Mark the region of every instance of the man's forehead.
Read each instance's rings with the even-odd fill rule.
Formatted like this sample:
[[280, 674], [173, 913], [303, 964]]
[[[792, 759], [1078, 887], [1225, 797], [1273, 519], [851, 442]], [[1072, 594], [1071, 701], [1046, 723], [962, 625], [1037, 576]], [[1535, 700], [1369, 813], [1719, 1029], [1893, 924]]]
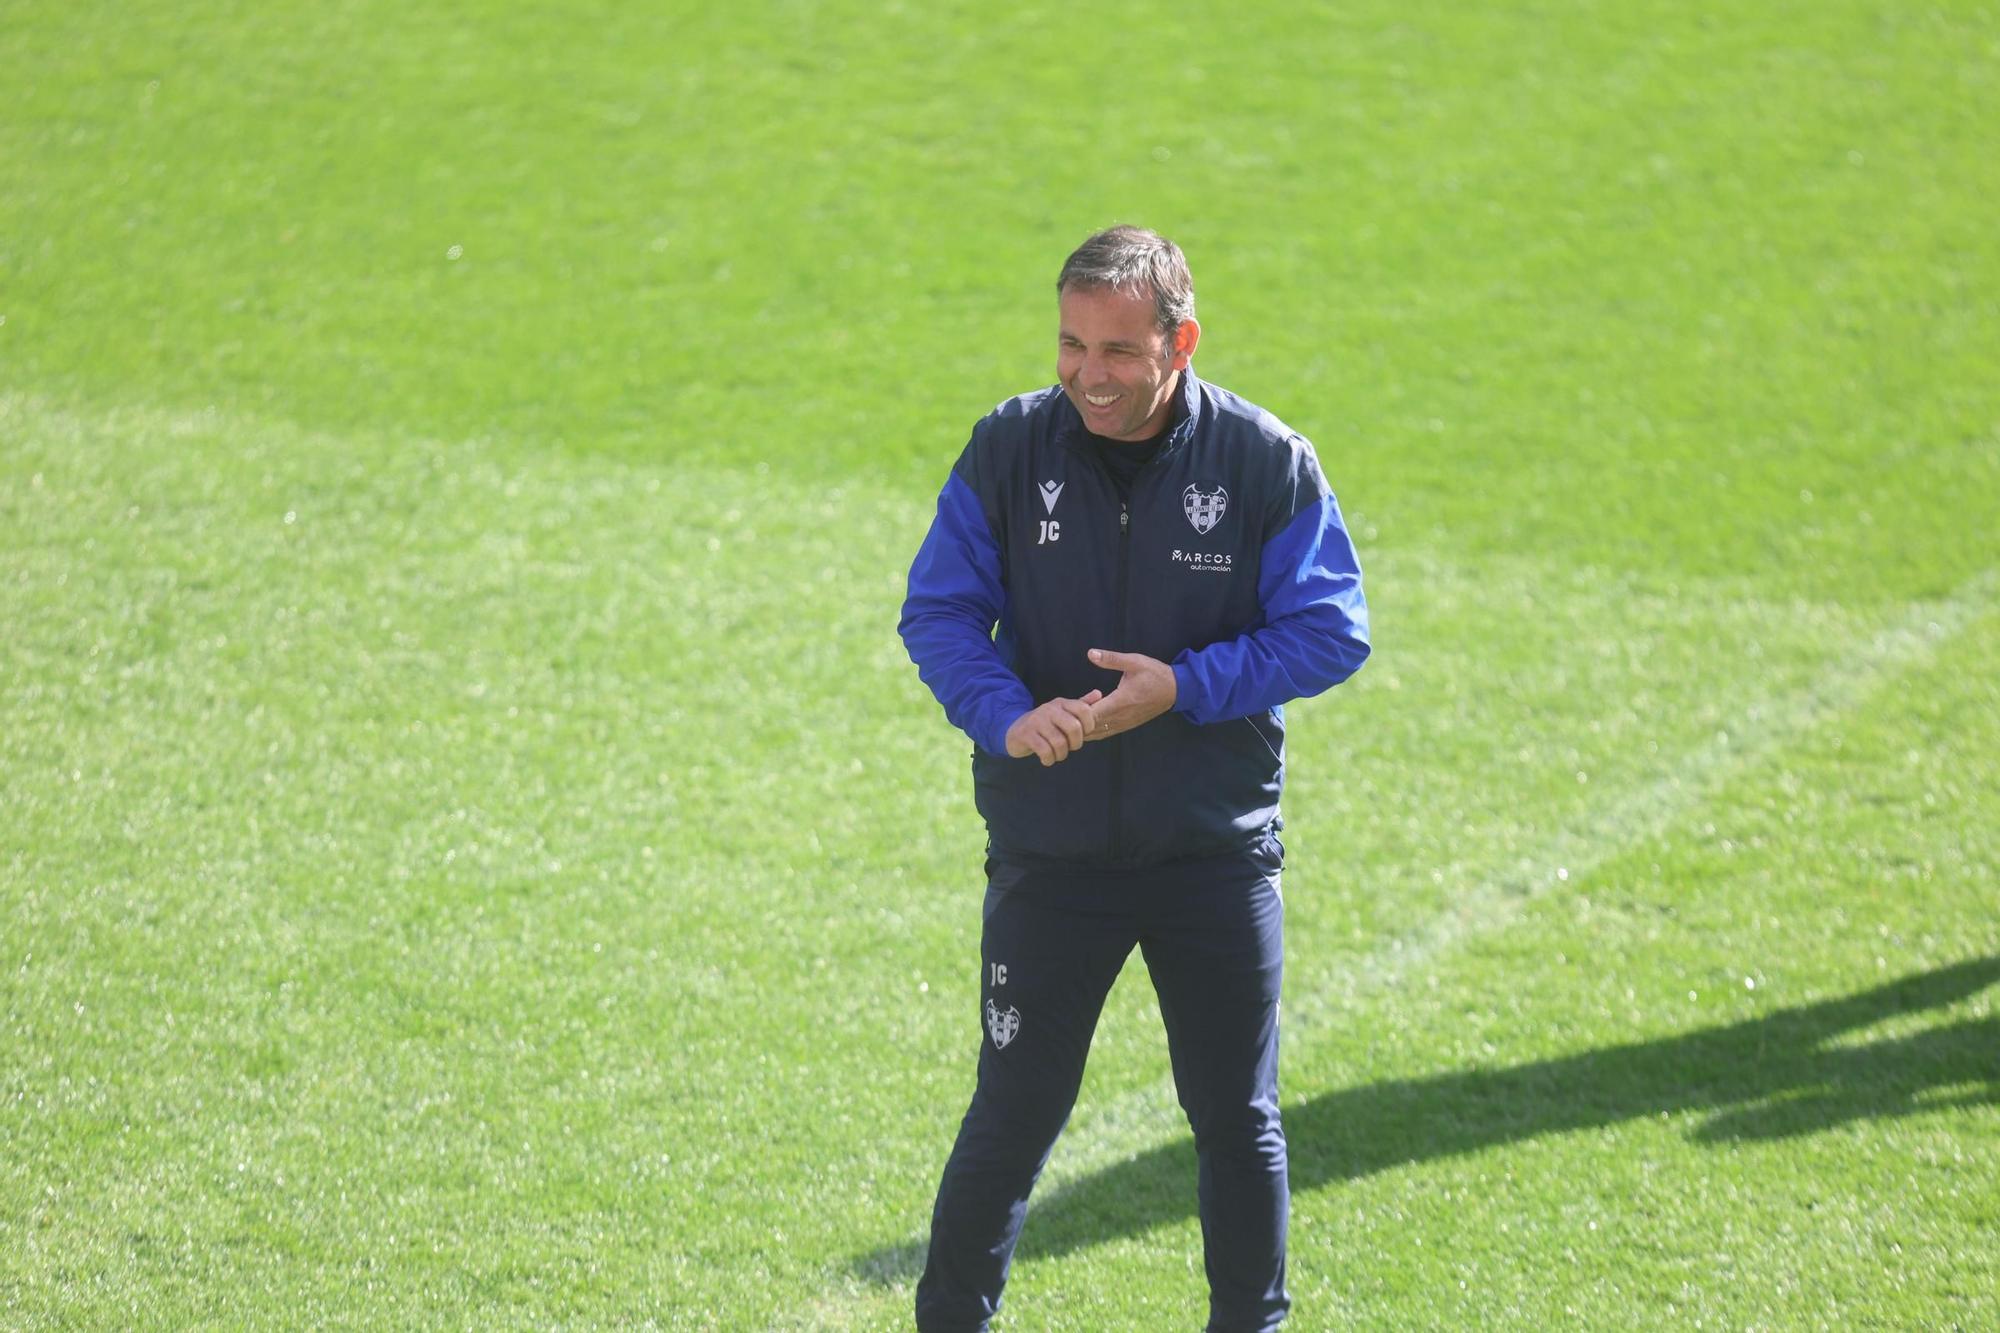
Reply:
[[1150, 294], [1120, 288], [1094, 287], [1066, 287], [1059, 297], [1059, 322], [1064, 333], [1082, 337], [1086, 331], [1105, 341], [1153, 342], [1158, 334], [1155, 306]]

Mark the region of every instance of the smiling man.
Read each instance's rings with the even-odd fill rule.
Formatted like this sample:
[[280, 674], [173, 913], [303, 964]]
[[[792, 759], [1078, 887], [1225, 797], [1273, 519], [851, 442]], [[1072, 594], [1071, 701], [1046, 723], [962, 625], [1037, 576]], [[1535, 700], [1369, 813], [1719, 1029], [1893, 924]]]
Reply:
[[1068, 258], [1059, 276], [1058, 385], [1008, 400], [979, 422], [946, 483], [911, 572], [900, 628], [910, 655], [951, 722], [972, 738], [975, 800], [988, 828], [977, 1085], [941, 1181], [915, 1313], [921, 1330], [982, 1330], [997, 1309], [1031, 1190], [1071, 1110], [1104, 997], [1134, 946], [1141, 950], [1160, 1002], [1178, 1095], [1194, 1133], [1212, 1330], [1270, 1330], [1286, 1318], [1287, 1157], [1277, 1102], [1277, 1041], [1282, 949], [1280, 814], [1286, 701], [1319, 693], [1352, 675], [1368, 654], [1367, 617], [1356, 555], [1310, 443], [1267, 412], [1196, 377], [1190, 364], [1200, 338], [1187, 263], [1177, 246], [1152, 231], [1122, 226], [1092, 236]]

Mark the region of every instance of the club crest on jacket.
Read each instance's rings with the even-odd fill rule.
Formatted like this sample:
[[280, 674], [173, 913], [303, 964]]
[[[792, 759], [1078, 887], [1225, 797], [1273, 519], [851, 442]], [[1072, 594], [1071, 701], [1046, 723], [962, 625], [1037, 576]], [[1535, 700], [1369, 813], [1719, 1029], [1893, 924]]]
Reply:
[[1227, 508], [1227, 493], [1219, 483], [1210, 491], [1203, 491], [1199, 483], [1188, 485], [1183, 492], [1183, 508], [1189, 521], [1199, 535], [1205, 535], [1220, 522]]

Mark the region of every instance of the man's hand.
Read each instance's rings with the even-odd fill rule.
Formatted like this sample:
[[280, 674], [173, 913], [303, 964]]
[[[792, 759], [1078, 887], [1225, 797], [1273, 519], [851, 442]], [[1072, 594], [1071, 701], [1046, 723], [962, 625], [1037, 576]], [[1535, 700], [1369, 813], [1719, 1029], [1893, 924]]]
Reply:
[[1136, 728], [1171, 709], [1177, 699], [1177, 683], [1171, 664], [1140, 654], [1091, 649], [1088, 656], [1093, 665], [1120, 672], [1122, 677], [1118, 687], [1093, 708], [1095, 724], [1085, 741], [1101, 740]]
[[1046, 767], [1061, 762], [1082, 745], [1095, 724], [1094, 707], [1104, 697], [1101, 691], [1093, 690], [1080, 699], [1052, 699], [1018, 718], [1009, 728], [1006, 736], [1007, 754], [1014, 758], [1024, 758], [1032, 754]]

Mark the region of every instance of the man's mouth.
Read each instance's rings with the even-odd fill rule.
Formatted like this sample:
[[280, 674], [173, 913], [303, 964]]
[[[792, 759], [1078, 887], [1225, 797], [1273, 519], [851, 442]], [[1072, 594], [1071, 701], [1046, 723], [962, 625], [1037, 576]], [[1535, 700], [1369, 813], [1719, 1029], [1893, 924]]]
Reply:
[[1120, 395], [1115, 393], [1103, 396], [1094, 395], [1087, 392], [1083, 395], [1091, 405], [1100, 408], [1107, 407], [1116, 401]]

